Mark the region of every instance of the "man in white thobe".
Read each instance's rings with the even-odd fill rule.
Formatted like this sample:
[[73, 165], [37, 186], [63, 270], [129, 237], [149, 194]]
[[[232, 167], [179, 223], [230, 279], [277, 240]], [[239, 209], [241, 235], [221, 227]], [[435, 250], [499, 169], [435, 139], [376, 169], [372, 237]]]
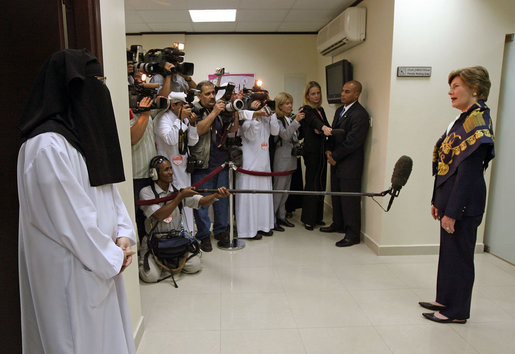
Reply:
[[[258, 111], [243, 111], [239, 113], [247, 119], [240, 128], [239, 134], [242, 139], [242, 154], [243, 162], [242, 169], [261, 172], [271, 172], [268, 142], [270, 135], [276, 136], [279, 132], [279, 125], [275, 114], [271, 117], [266, 115], [265, 111], [262, 109]], [[273, 194], [236, 194], [236, 218], [238, 234], [238, 238], [260, 239], [262, 235], [271, 236], [273, 232], [271, 230], [274, 226]], [[236, 189], [272, 190], [272, 177], [260, 176], [238, 173], [236, 177]]]
[[[164, 155], [172, 164], [174, 176], [174, 183], [178, 189], [187, 187], [191, 185], [191, 174], [186, 171], [188, 157], [189, 153], [187, 149], [191, 146], [195, 145], [199, 140], [196, 124], [197, 115], [192, 112], [190, 107], [184, 105], [186, 102], [184, 93], [172, 92], [168, 97], [170, 101], [170, 108], [166, 111], [156, 117], [156, 121], [154, 127], [155, 138], [158, 155]], [[183, 227], [192, 234], [194, 231], [194, 226], [193, 209], [185, 206], [183, 216]]]

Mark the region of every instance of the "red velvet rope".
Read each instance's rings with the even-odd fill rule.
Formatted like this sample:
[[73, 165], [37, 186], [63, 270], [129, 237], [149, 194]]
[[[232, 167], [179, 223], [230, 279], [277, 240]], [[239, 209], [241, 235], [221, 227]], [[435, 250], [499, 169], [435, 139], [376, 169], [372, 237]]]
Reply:
[[[171, 194], [173, 195], [155, 199], [143, 200], [134, 201], [136, 206], [157, 204], [168, 201], [174, 199], [177, 195], [178, 193]], [[214, 169], [214, 170], [192, 186], [193, 187], [197, 188], [201, 185], [205, 183], [207, 181], [211, 179], [225, 168], [225, 164], [223, 164]]]
[[297, 170], [286, 171], [280, 172], [263, 172], [246, 170], [241, 168], [237, 168], [236, 171], [242, 173], [257, 176], [284, 176], [292, 174]]

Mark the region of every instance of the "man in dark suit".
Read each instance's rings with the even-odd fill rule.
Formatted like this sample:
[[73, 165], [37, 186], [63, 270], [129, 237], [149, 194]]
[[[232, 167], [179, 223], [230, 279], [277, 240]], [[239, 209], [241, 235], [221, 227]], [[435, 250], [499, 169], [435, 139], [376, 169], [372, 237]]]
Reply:
[[[370, 124], [369, 115], [357, 100], [363, 87], [358, 81], [353, 80], [345, 83], [342, 90], [341, 97], [342, 106], [336, 110], [332, 125], [333, 135], [329, 138], [326, 150], [326, 155], [331, 167], [331, 192], [361, 192], [361, 181], [364, 162], [364, 146]], [[345, 233], [345, 237], [336, 243], [336, 247], [345, 247], [360, 243], [361, 215], [361, 197], [342, 197], [332, 196], [333, 220], [330, 226], [319, 228], [323, 232], [338, 232]], [[336, 133], [338, 129], [344, 131], [340, 134]]]

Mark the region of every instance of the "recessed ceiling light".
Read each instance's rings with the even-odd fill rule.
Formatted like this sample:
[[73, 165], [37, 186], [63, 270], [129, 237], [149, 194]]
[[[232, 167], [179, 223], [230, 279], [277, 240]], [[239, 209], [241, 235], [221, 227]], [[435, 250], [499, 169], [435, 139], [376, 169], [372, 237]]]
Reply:
[[235, 22], [236, 14], [236, 9], [224, 9], [222, 10], [189, 10], [190, 16], [193, 22]]

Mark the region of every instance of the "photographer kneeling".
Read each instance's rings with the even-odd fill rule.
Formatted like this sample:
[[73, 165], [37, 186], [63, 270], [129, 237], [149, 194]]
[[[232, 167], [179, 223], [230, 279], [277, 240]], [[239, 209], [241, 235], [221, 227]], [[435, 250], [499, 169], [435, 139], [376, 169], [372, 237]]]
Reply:
[[[185, 206], [196, 209], [200, 207], [206, 207], [216, 202], [220, 199], [224, 200], [230, 194], [225, 187], [219, 188], [218, 192], [207, 196], [203, 196], [199, 194], [190, 186], [182, 189], [179, 192], [173, 183], [173, 170], [170, 162], [166, 157], [157, 155], [151, 160], [149, 168], [149, 173], [152, 177], [153, 183], [140, 191], [140, 200], [148, 200], [166, 197], [178, 192], [174, 199], [169, 202], [140, 206], [146, 216], [145, 227], [148, 234], [152, 230], [159, 233], [165, 233], [173, 230], [182, 231], [182, 214]], [[151, 282], [155, 282], [161, 279], [161, 270], [156, 267], [147, 270], [143, 269], [143, 256], [147, 251], [146, 237], [141, 243], [140, 256], [140, 275], [144, 281]], [[192, 273], [201, 270], [198, 258], [197, 260], [186, 264], [182, 271]], [[157, 222], [157, 226], [153, 230], [152, 225]]]

